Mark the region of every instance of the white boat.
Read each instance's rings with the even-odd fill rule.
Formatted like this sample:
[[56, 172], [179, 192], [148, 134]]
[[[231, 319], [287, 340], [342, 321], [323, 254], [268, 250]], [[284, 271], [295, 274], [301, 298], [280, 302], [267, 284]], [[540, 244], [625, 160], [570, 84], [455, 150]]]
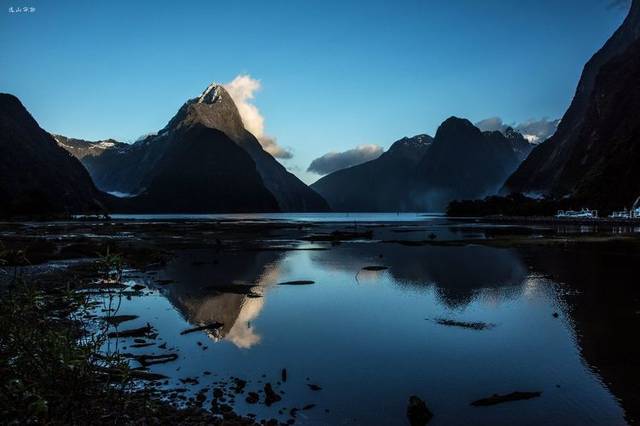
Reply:
[[557, 218], [598, 218], [598, 210], [591, 210], [582, 208], [584, 209], [579, 211], [569, 210], [559, 210], [556, 215]]
[[628, 219], [632, 218], [632, 211], [623, 210], [621, 211], [614, 211], [610, 216], [609, 214], [609, 218], [616, 219]]

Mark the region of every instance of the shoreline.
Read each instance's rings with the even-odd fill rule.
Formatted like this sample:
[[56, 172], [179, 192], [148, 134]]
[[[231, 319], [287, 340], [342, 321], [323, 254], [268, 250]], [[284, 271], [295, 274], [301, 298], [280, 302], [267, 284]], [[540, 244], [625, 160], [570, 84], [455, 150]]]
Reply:
[[494, 223], [500, 223], [536, 225], [575, 225], [577, 226], [584, 225], [624, 226], [640, 226], [640, 218], [632, 219], [596, 218], [561, 218], [550, 216], [493, 216], [471, 217], [464, 217], [446, 216], [446, 219], [453, 221], [468, 221], [472, 220], [481, 223], [489, 224]]

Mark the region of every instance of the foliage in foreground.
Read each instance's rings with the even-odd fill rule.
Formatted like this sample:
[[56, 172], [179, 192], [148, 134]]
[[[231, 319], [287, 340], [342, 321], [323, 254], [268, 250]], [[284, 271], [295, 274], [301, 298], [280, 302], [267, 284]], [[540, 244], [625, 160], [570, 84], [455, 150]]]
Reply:
[[[7, 280], [8, 271], [2, 269], [8, 253], [0, 249], [0, 284], [0, 312], [0, 416], [3, 424], [129, 424], [134, 423], [153, 424], [164, 423], [177, 424], [219, 424], [220, 420], [199, 409], [178, 409], [160, 400], [152, 388], [135, 387], [129, 376], [130, 370], [125, 360], [117, 354], [106, 354], [101, 350], [106, 338], [107, 325], [91, 314], [96, 303], [102, 306], [107, 316], [117, 312], [118, 293], [107, 289], [98, 299], [74, 288], [77, 283], [61, 282], [45, 285], [36, 284], [17, 275]], [[120, 258], [106, 253], [100, 264], [100, 282], [112, 284], [121, 279]], [[232, 424], [245, 424], [238, 419]]]

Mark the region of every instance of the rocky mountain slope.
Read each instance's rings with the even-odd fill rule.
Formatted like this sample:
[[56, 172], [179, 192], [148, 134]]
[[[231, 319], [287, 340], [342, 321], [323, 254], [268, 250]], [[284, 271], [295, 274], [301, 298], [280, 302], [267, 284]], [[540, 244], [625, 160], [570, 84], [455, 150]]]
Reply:
[[576, 200], [583, 200], [592, 207], [608, 210], [629, 207], [640, 193], [640, 119], [638, 113], [640, 106], [640, 46], [640, 0], [633, 0], [629, 14], [621, 26], [585, 66], [572, 102], [561, 121], [557, 131], [551, 138], [536, 147], [505, 184], [504, 191], [547, 196], [554, 198], [570, 197]]

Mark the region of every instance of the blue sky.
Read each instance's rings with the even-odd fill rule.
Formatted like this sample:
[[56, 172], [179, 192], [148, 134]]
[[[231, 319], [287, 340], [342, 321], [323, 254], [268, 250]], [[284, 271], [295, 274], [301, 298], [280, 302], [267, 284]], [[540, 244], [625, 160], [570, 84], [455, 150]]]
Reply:
[[[476, 121], [495, 115], [510, 123], [545, 117], [559, 118], [569, 104], [584, 62], [598, 49], [624, 19], [625, 10], [609, 6], [609, 0], [546, 0], [319, 1], [125, 1], [2, 0], [4, 7], [0, 17], [0, 91], [16, 94], [45, 130], [84, 139], [114, 138], [130, 142], [143, 134], [162, 128], [185, 100], [198, 94], [212, 81], [227, 82], [244, 73], [262, 82], [254, 101], [265, 121], [265, 132], [295, 154], [283, 163], [309, 183], [318, 177], [304, 172], [311, 161], [329, 151], [342, 151], [364, 143], [387, 146], [403, 136], [424, 133], [434, 134], [440, 122], [453, 114]], [[8, 7], [35, 6], [34, 13], [10, 14]]]

